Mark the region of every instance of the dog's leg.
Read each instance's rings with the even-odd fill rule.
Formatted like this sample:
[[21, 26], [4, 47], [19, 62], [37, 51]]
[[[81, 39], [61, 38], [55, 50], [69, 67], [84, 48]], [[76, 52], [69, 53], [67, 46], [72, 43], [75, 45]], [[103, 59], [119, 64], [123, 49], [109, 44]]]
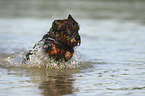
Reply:
[[64, 59], [65, 59], [65, 62], [69, 60], [70, 58], [71, 60], [71, 58], [73, 55], [74, 54], [68, 51], [66, 51]]
[[[40, 43], [42, 40], [41, 40], [37, 43], [39, 44], [35, 44], [32, 50], [29, 51], [26, 55], [24, 59], [24, 63], [25, 61], [30, 59], [30, 55], [36, 54], [36, 53], [39, 47]], [[38, 48], [37, 47], [38, 45]]]

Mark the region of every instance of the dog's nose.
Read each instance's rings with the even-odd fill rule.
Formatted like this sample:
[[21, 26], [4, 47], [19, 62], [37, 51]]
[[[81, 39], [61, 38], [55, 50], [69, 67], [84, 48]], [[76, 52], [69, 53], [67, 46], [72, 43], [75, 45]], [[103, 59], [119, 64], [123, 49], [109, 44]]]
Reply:
[[75, 38], [78, 42], [80, 40], [80, 36], [78, 36]]

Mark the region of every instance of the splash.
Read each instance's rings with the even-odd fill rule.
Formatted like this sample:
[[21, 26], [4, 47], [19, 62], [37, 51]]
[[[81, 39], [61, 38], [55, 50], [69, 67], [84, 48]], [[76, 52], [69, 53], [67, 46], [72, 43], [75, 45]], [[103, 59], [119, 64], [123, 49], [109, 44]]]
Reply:
[[66, 12], [69, 14], [73, 14], [73, 11], [69, 9], [66, 9]]
[[[71, 68], [75, 68], [79, 67], [80, 61], [81, 61], [81, 57], [79, 51], [75, 49], [75, 52], [73, 56], [69, 61], [65, 62], [64, 61], [58, 62], [48, 56], [48, 54], [46, 54], [43, 50], [41, 46], [41, 42], [40, 45], [39, 43], [37, 47], [36, 45], [37, 50], [36, 54], [34, 54], [30, 56], [30, 60], [26, 60], [25, 62], [25, 57], [27, 53], [25, 49], [24, 51], [13, 55], [5, 59], [5, 61], [9, 62], [8, 63], [7, 66], [22, 67], [29, 67], [34, 68], [32, 67], [41, 68], [45, 68], [47, 71], [49, 68], [54, 69], [52, 68], [57, 69]], [[34, 50], [35, 52], [35, 49]]]

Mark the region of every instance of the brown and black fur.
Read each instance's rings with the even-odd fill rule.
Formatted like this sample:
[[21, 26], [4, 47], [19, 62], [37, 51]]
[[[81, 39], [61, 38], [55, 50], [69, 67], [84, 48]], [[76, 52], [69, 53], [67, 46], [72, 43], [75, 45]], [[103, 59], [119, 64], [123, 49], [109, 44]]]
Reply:
[[[42, 40], [38, 41], [41, 42], [43, 42], [42, 48], [46, 54], [47, 52], [49, 56], [51, 58], [52, 58], [57, 61], [63, 61], [61, 60], [68, 61], [72, 57], [74, 52], [74, 48], [75, 46], [79, 46], [81, 42], [81, 40], [80, 36], [78, 32], [79, 31], [79, 27], [78, 23], [74, 20], [70, 14], [69, 15], [67, 19], [59, 20], [54, 20], [53, 24], [52, 22], [52, 28], [51, 26], [50, 31], [43, 36]], [[29, 52], [26, 56], [26, 60], [29, 60], [30, 55], [35, 54], [37, 52], [37, 48], [34, 48], [40, 43], [34, 45], [33, 49], [36, 49], [32, 51], [31, 49]]]

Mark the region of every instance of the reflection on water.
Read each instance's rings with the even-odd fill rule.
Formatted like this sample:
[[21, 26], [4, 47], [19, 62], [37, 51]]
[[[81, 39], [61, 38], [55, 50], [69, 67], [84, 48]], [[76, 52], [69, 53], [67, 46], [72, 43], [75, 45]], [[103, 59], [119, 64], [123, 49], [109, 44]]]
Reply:
[[[74, 79], [72, 75], [75, 71], [77, 72], [77, 70], [50, 70], [48, 71], [44, 71], [45, 74], [43, 74], [39, 72], [36, 72], [40, 74], [38, 75], [37, 73], [37, 79], [41, 79], [38, 81], [42, 81], [41, 82], [38, 88], [42, 90], [43, 90], [42, 93], [45, 96], [56, 96], [69, 94], [73, 94], [74, 91], [76, 91], [78, 90], [73, 87], [73, 82], [75, 81], [75, 77]], [[34, 74], [31, 75], [34, 76]], [[36, 79], [33, 80], [36, 81]]]
[[49, 81], [48, 79], [48, 81], [44, 81], [39, 87], [39, 88], [45, 90], [43, 92], [44, 96], [52, 95], [53, 96], [61, 95], [72, 94], [73, 92], [72, 93], [73, 87], [73, 80], [74, 82], [73, 78], [72, 80], [67, 76], [60, 76], [59, 74], [56, 76], [48, 76]]
[[[73, 92], [77, 92], [79, 90], [76, 88], [74, 88], [73, 83], [75, 80], [75, 78], [71, 75], [77, 72], [78, 70], [75, 69], [75, 70], [66, 69], [62, 70], [55, 70], [51, 69], [48, 71], [40, 69], [22, 69], [16, 68], [10, 69], [12, 68], [7, 68], [7, 70], [0, 68], [4, 71], [8, 73], [6, 74], [4, 73], [0, 75], [2, 75], [1, 80], [7, 80], [5, 81], [1, 81], [1, 91], [0, 95], [3, 96], [6, 94], [7, 90], [11, 90], [10, 94], [7, 95], [9, 95], [13, 94], [17, 95], [18, 93], [18, 96], [22, 94], [23, 95], [28, 93], [29, 95], [32, 94], [32, 96], [35, 94], [36, 96], [40, 94], [42, 94], [45, 96], [56, 96], [69, 94], [73, 94]], [[8, 77], [7, 79], [4, 77]], [[19, 90], [19, 92], [16, 91]], [[21, 89], [18, 88], [20, 87]], [[35, 89], [38, 88], [37, 90]]]
[[[112, 95], [130, 95], [145, 96], [145, 71], [144, 73], [145, 67], [145, 42], [144, 44], [145, 38], [145, 5], [144, 7], [145, 1], [143, 0], [0, 0], [0, 68], [0, 96], [19, 96], [23, 95], [34, 96], [44, 96], [75, 95], [81, 96]], [[33, 47], [34, 44], [38, 42], [47, 31], [50, 27], [52, 22], [55, 18], [64, 18], [69, 14], [67, 13], [72, 13], [73, 17], [79, 22], [81, 28], [80, 33], [82, 38], [82, 42], [81, 46], [77, 48], [82, 58], [78, 68], [50, 69], [48, 70], [31, 67], [33, 68], [25, 68], [21, 66], [20, 68], [16, 68], [16, 66], [5, 66], [9, 61], [10, 58], [20, 62], [17, 58], [18, 57]]]

